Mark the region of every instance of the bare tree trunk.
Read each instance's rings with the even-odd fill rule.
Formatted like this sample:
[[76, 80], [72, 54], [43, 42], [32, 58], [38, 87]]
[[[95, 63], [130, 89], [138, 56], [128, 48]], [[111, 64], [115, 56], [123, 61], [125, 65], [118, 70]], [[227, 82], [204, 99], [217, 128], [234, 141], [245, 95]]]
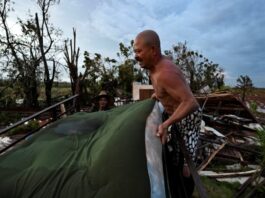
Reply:
[[79, 85], [78, 84], [79, 79], [78, 76], [78, 67], [79, 51], [80, 49], [78, 48], [76, 52], [76, 31], [77, 30], [73, 29], [73, 41], [71, 38], [70, 43], [70, 54], [68, 47], [67, 42], [65, 42], [65, 51], [64, 51], [66, 63], [67, 63], [69, 70], [71, 82], [72, 94], [79, 94], [79, 88], [78, 90], [76, 89]]
[[37, 28], [37, 34], [39, 42], [39, 45], [41, 53], [43, 63], [44, 67], [44, 80], [45, 86], [46, 102], [48, 106], [50, 106], [52, 102], [51, 99], [51, 91], [53, 84], [55, 74], [56, 70], [55, 72], [56, 65], [54, 60], [53, 59], [53, 64], [52, 77], [50, 77], [50, 74], [48, 65], [46, 57], [46, 53], [48, 52], [51, 47], [53, 43], [53, 41], [50, 36], [45, 16], [45, 13], [43, 13], [43, 22], [45, 25], [47, 31], [50, 38], [50, 44], [47, 50], [46, 51], [44, 50], [43, 37], [43, 25], [41, 28], [39, 24], [38, 14], [36, 12], [35, 16], [35, 20]]
[[67, 40], [65, 43], [64, 56], [65, 54], [65, 60], [67, 64], [69, 70], [71, 83], [72, 92], [73, 96], [75, 94], [79, 94], [79, 96], [77, 100], [76, 101], [76, 107], [78, 112], [80, 109], [80, 99], [82, 96], [81, 92], [80, 91], [80, 81], [82, 81], [82, 77], [78, 77], [78, 65], [79, 53], [80, 49], [78, 48], [76, 51], [76, 31], [77, 30], [73, 29], [73, 42], [71, 38], [70, 43], [70, 54], [69, 52]]
[[48, 82], [45, 83], [45, 88], [46, 102], [49, 107], [52, 103], [52, 93], [51, 95], [52, 84]]

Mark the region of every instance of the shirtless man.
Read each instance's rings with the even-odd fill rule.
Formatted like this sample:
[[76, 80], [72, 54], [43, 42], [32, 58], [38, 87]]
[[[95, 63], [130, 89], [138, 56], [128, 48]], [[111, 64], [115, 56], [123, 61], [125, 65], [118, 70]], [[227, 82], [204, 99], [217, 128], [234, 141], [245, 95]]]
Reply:
[[[192, 114], [198, 110], [199, 106], [189, 87], [189, 85], [187, 84], [183, 75], [179, 68], [168, 58], [161, 54], [160, 42], [159, 37], [155, 31], [149, 30], [145, 30], [137, 35], [134, 41], [134, 46], [135, 58], [139, 63], [141, 67], [148, 70], [149, 72], [153, 87], [155, 92], [152, 97], [160, 101], [164, 107], [165, 111], [168, 115], [168, 117], [158, 128], [157, 134], [161, 139], [162, 143], [165, 144], [167, 137], [168, 129], [172, 124], [180, 123], [184, 120], [191, 115], [193, 120], [193, 116]], [[186, 146], [188, 146], [188, 138], [185, 137], [186, 133], [191, 133], [188, 135], [193, 135], [193, 131], [190, 129], [180, 133], [184, 133], [184, 139], [186, 138]], [[183, 166], [183, 175], [188, 177], [190, 175], [189, 170], [187, 166]], [[195, 155], [195, 148], [190, 150], [188, 149], [191, 155]], [[183, 129], [187, 129], [184, 127], [178, 127]], [[196, 137], [196, 144], [198, 137]], [[198, 124], [200, 120], [197, 122]]]
[[178, 122], [184, 118], [189, 114], [193, 112], [199, 108], [199, 106], [183, 76], [183, 75], [179, 68], [170, 60], [166, 57], [162, 56], [160, 46], [160, 41], [158, 35], [154, 31], [150, 30], [146, 30], [138, 34], [135, 40], [134, 45], [135, 58], [139, 63], [142, 68], [149, 70], [149, 72], [154, 89], [155, 93], [152, 97], [156, 98], [161, 102], [164, 107], [166, 112], [171, 116], [164, 122], [160, 125], [158, 130], [157, 135], [161, 137], [162, 143], [165, 143], [167, 131], [168, 127], [174, 123]]

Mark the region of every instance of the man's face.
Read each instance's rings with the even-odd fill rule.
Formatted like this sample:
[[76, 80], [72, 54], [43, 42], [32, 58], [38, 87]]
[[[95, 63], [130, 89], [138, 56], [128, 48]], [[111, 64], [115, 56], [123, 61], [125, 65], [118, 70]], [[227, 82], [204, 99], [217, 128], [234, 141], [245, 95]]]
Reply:
[[139, 62], [139, 65], [143, 68], [148, 69], [153, 65], [151, 64], [152, 58], [152, 48], [144, 43], [143, 39], [139, 38], [136, 38], [134, 42], [134, 47], [133, 45], [135, 55], [135, 59]]

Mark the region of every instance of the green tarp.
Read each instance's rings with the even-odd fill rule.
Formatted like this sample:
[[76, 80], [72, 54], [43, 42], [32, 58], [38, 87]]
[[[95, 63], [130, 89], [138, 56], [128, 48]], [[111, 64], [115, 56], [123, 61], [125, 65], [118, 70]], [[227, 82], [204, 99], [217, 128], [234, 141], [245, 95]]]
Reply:
[[150, 183], [147, 170], [145, 148], [145, 128], [146, 120], [153, 108], [154, 104], [153, 99], [140, 102], [120, 107], [106, 112], [84, 113], [78, 113], [58, 121], [43, 129], [20, 145], [0, 157], [0, 198], [22, 198], [39, 197], [48, 198], [52, 197], [73, 198], [82, 198], [87, 197], [106, 198], [110, 197], [117, 198], [145, 198], [150, 197]]

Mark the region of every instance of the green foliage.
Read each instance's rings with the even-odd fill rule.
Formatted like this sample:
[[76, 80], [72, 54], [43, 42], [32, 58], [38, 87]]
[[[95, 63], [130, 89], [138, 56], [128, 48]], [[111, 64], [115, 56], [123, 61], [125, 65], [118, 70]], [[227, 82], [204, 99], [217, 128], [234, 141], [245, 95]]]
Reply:
[[261, 147], [261, 151], [262, 159], [260, 164], [263, 169], [265, 168], [265, 129], [263, 126], [263, 130], [261, 130], [257, 131], [258, 136]]
[[[212, 161], [207, 167], [207, 169], [215, 172], [227, 172], [228, 168], [227, 170], [227, 165], [231, 165], [234, 163], [229, 162], [231, 163], [227, 162], [229, 163], [223, 163]], [[240, 165], [240, 167], [238, 167], [237, 171], [248, 171], [253, 169], [247, 166]]]
[[[21, 34], [17, 35], [7, 23], [11, 14], [10, 12], [13, 6], [12, 1], [6, 0], [1, 2], [6, 6], [0, 6], [0, 38], [1, 42], [0, 49], [0, 70], [7, 76], [11, 83], [9, 85], [10, 87], [14, 83], [18, 83], [23, 92], [24, 105], [30, 107], [38, 107], [38, 88], [41, 80], [48, 82], [46, 88], [46, 93], [51, 89], [54, 76], [56, 72], [56, 68], [57, 64], [53, 64], [56, 56], [60, 50], [58, 50], [58, 42], [57, 38], [60, 34], [60, 31], [52, 25], [49, 20], [50, 17], [49, 10], [52, 5], [59, 3], [59, 0], [40, 0], [36, 1], [36, 4], [39, 9], [39, 17], [28, 14], [27, 19], [23, 20], [19, 17], [16, 22], [21, 28]], [[38, 21], [41, 26], [42, 27], [38, 28]], [[48, 99], [48, 94], [46, 94]]]
[[224, 80], [223, 69], [220, 68], [219, 65], [214, 63], [206, 58], [201, 54], [195, 51], [189, 50], [186, 42], [184, 43], [178, 43], [177, 45], [173, 46], [173, 50], [169, 50], [165, 51], [166, 55], [172, 58], [176, 65], [180, 67], [189, 83], [192, 91], [196, 92], [206, 86], [209, 86], [212, 90], [219, 89], [224, 85]]
[[119, 51], [117, 54], [119, 61], [112, 59], [108, 57], [104, 58], [100, 54], [96, 53], [92, 57], [89, 52], [85, 51], [84, 56], [84, 63], [83, 68], [85, 68], [85, 72], [80, 77], [84, 79], [83, 82], [82, 95], [85, 95], [86, 100], [88, 103], [92, 102], [94, 97], [102, 90], [105, 90], [113, 97], [117, 96], [117, 91], [119, 91], [119, 96], [122, 95], [122, 96], [131, 97], [132, 89], [132, 85], [133, 81], [137, 81], [143, 83], [147, 81], [147, 78], [145, 74], [136, 64], [137, 63], [134, 59], [133, 52], [133, 40], [128, 47], [122, 43], [119, 44]]
[[[21, 88], [17, 83], [14, 83], [10, 85], [12, 86], [4, 87], [0, 87], [0, 90], [2, 90], [2, 92], [0, 92], [0, 107], [3, 108], [7, 108], [12, 107], [16, 105], [16, 99], [20, 99], [23, 98], [23, 92]], [[7, 84], [10, 83], [9, 81], [5, 81]]]
[[[61, 52], [59, 40], [58, 39], [62, 32], [53, 26], [50, 20], [49, 10], [51, 6], [59, 3], [59, 0], [39, 0], [35, 2], [39, 10], [39, 15], [29, 15], [26, 20], [18, 18], [17, 23], [21, 28], [22, 33], [18, 36], [5, 24], [12, 9], [12, 1], [6, 0], [7, 6], [2, 6], [0, 16], [0, 38], [3, 44], [0, 47], [0, 55], [1, 69], [10, 79], [10, 86], [16, 83], [19, 87], [14, 97], [2, 99], [6, 104], [10, 104], [9, 99], [23, 98], [26, 106], [36, 107], [39, 106], [38, 101], [39, 96], [43, 99], [43, 94], [40, 90], [42, 80], [45, 87], [45, 94], [48, 105], [50, 103], [48, 98], [54, 97], [51, 92], [54, 78], [58, 75], [56, 58], [57, 54]], [[73, 83], [72, 90], [79, 86], [82, 99], [86, 103], [91, 103], [96, 95], [103, 89], [109, 92], [112, 97], [117, 96], [117, 89], [120, 96], [126, 96], [130, 97], [132, 92], [132, 83], [136, 81], [144, 84], [149, 82], [148, 74], [145, 70], [141, 69], [134, 59], [133, 46], [133, 40], [127, 45], [120, 43], [117, 55], [117, 60], [107, 57], [102, 57], [100, 53], [91, 54], [85, 51], [83, 68], [85, 69], [84, 73], [78, 75], [77, 67], [78, 63], [78, 49], [75, 57], [75, 47], [76, 45], [75, 40], [70, 42], [69, 55], [72, 59], [67, 63], [75, 64], [76, 70], [69, 75], [75, 78], [70, 79]], [[184, 73], [189, 80], [192, 90], [196, 91], [207, 85], [212, 89], [221, 88], [223, 84], [223, 76], [218, 64], [214, 64], [198, 52], [186, 49], [188, 45], [180, 43], [174, 47], [172, 51], [166, 51], [165, 53], [173, 58], [176, 63], [181, 67]]]
[[83, 68], [85, 68], [84, 74], [80, 77], [84, 79], [81, 85], [81, 94], [87, 99], [88, 103], [92, 102], [94, 97], [102, 90], [106, 90], [110, 95], [114, 97], [116, 93], [117, 83], [116, 75], [117, 71], [117, 67], [115, 66], [116, 60], [108, 57], [107, 58], [103, 58], [100, 54], [96, 53], [95, 53], [93, 58], [87, 51], [85, 51], [84, 56], [84, 63]]
[[241, 97], [242, 101], [245, 101], [246, 94], [252, 90], [253, 89], [253, 85], [252, 81], [248, 75], [242, 76], [244, 75], [240, 75], [240, 76], [237, 80], [237, 86], [235, 86], [241, 90]]
[[13, 129], [8, 132], [7, 133], [8, 136], [10, 136], [24, 134], [31, 132], [34, 130], [39, 128], [39, 124], [37, 120], [34, 120], [27, 122], [27, 124], [24, 124], [17, 127]]
[[265, 192], [265, 186], [264, 185], [260, 185], [257, 189], [255, 194], [255, 198], [264, 198]]
[[134, 59], [133, 46], [133, 41], [131, 41], [130, 45], [126, 46], [122, 43], [119, 44], [119, 50], [120, 50], [117, 54], [120, 60], [118, 75], [118, 82], [119, 88], [123, 90], [127, 94], [131, 95], [132, 89], [132, 83], [135, 81], [143, 83], [145, 83], [149, 80], [145, 72], [137, 65], [137, 61]]
[[256, 102], [255, 101], [251, 101], [250, 103], [250, 107], [251, 111], [255, 113], [256, 111], [257, 113], [257, 108], [258, 106]]
[[13, 123], [19, 120], [21, 117], [18, 113], [14, 113], [0, 112], [0, 125], [3, 126], [7, 126], [11, 123]]
[[222, 87], [221, 85], [219, 91], [223, 91], [232, 92], [232, 90], [233, 88], [228, 85], [223, 84]]

